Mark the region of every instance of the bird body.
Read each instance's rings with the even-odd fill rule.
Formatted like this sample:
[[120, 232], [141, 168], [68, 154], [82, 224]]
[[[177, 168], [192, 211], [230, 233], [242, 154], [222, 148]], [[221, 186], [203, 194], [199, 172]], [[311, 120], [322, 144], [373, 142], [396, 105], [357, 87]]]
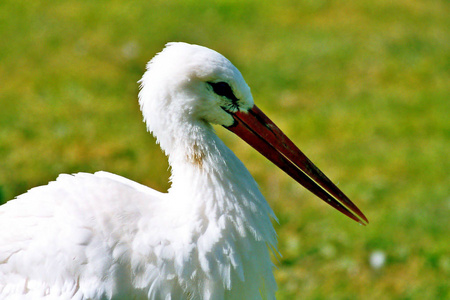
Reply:
[[90, 174], [60, 175], [55, 182], [33, 189], [0, 207], [0, 299], [274, 299], [276, 288], [269, 252], [277, 251], [276, 233], [270, 220], [275, 216], [247, 169], [216, 135], [211, 124], [220, 124], [239, 135], [246, 135], [238, 131], [238, 123], [247, 118], [239, 112], [255, 112], [253, 98], [240, 72], [223, 55], [203, 47], [181, 43], [171, 43], [149, 63], [141, 82], [139, 101], [147, 126], [169, 158], [172, 185], [167, 193], [162, 193], [120, 176], [105, 172]]
[[[191, 170], [190, 176], [196, 179], [194, 184], [181, 186], [166, 195], [119, 176], [104, 172], [92, 174], [60, 175], [56, 181], [44, 186], [35, 188], [3, 206], [0, 212], [1, 228], [14, 228], [0, 231], [0, 261], [0, 275], [1, 298], [34, 299], [117, 299], [135, 296], [139, 299], [191, 299], [231, 299], [248, 294], [250, 300], [257, 293], [262, 282], [273, 289], [266, 292], [273, 294], [275, 287], [266, 240], [275, 245], [275, 234], [267, 214], [271, 210], [260, 194], [252, 195], [249, 190], [238, 200], [247, 202], [248, 209], [242, 209], [233, 194], [227, 197], [219, 178], [213, 174], [202, 174], [197, 170]], [[251, 274], [258, 274], [259, 280], [245, 281], [244, 269]], [[250, 218], [252, 210], [263, 216]], [[248, 173], [235, 179], [249, 180]], [[210, 186], [212, 180], [218, 189], [204, 189]], [[229, 181], [227, 187], [233, 187]]]

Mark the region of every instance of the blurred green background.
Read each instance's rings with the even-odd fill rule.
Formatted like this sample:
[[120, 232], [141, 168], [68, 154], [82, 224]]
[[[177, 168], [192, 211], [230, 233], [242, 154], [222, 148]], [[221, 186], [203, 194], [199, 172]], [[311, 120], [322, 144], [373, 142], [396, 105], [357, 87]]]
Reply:
[[160, 190], [167, 190], [169, 172], [165, 157], [146, 130], [137, 103], [138, 81], [144, 71], [146, 62], [169, 41], [182, 41], [204, 45], [223, 53], [239, 68], [251, 87], [256, 102], [331, 179], [336, 182], [367, 215], [371, 225], [363, 227], [336, 212], [312, 195], [242, 142], [221, 128], [217, 132], [245, 163], [257, 180], [280, 220], [276, 225], [282, 256], [277, 263], [278, 299], [448, 299], [450, 291], [450, 223], [449, 160], [450, 138], [450, 13], [448, 1], [401, 0], [397, 1], [326, 1], [23, 1], [1, 0], [0, 6], [0, 202], [5, 202], [33, 187], [55, 179], [59, 173], [111, 171]]

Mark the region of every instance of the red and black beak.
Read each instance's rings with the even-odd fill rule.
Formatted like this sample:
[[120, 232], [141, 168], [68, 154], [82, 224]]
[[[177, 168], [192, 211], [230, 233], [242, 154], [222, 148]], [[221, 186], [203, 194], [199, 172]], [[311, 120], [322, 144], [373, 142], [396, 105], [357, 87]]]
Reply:
[[247, 112], [239, 112], [232, 114], [236, 122], [231, 126], [225, 127], [241, 138], [302, 185], [327, 203], [342, 213], [363, 225], [369, 224], [368, 220], [355, 204], [312, 163], [294, 144], [256, 105]]

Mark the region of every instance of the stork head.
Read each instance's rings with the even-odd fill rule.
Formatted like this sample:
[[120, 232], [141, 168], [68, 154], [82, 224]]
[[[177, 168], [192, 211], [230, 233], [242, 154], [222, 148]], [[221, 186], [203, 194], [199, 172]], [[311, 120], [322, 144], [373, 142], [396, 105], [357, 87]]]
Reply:
[[139, 95], [141, 108], [150, 131], [157, 135], [158, 126], [164, 114], [172, 122], [178, 120], [185, 122], [203, 122], [227, 126], [233, 125], [234, 120], [231, 114], [240, 111], [247, 111], [254, 105], [252, 95], [249, 88], [239, 70], [227, 59], [216, 51], [201, 46], [178, 42], [167, 44], [163, 51], [156, 55], [147, 65], [147, 71], [141, 80], [141, 90]]
[[170, 155], [172, 145], [188, 144], [193, 140], [197, 141], [202, 139], [189, 139], [205, 128], [209, 128], [211, 123], [222, 125], [240, 137], [302, 185], [330, 205], [349, 217], [362, 224], [368, 223], [367, 219], [361, 211], [310, 161], [254, 103], [250, 90], [238, 69], [230, 61], [220, 54], [208, 48], [184, 43], [169, 43], [164, 50], [154, 57], [147, 65], [147, 71], [141, 80], [141, 89], [139, 99], [144, 118], [150, 131], [156, 136], [162, 148]]

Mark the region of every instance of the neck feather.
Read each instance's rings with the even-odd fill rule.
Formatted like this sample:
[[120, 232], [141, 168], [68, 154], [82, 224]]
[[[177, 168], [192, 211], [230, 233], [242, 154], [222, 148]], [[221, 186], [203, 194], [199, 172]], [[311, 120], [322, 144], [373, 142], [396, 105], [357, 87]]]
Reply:
[[276, 218], [270, 207], [260, 192], [256, 183], [246, 168], [230, 149], [217, 137], [210, 125], [202, 128], [196, 128], [185, 141], [178, 140], [180, 149], [173, 149], [169, 155], [169, 160], [172, 170], [171, 180], [172, 184], [169, 193], [175, 201], [181, 201], [180, 206], [186, 206], [207, 218], [209, 222], [220, 222], [221, 218], [233, 219], [232, 223], [239, 227], [238, 230], [242, 232], [249, 232], [258, 240], [263, 240], [272, 245], [276, 244], [275, 232], [269, 217]]

